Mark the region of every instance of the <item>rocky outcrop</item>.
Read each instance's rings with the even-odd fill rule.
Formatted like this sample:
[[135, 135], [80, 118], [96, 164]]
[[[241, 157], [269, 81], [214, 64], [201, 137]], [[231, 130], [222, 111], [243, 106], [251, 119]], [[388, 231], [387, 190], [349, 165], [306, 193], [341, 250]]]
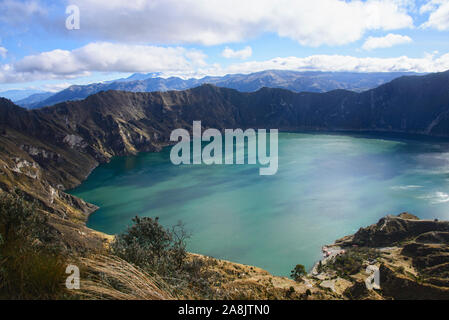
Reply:
[[449, 286], [446, 284], [443, 286], [434, 285], [428, 281], [422, 281], [414, 279], [395, 271], [384, 263], [380, 268], [380, 272], [382, 281], [382, 294], [387, 297], [391, 297], [398, 300], [445, 300], [449, 299]]
[[362, 228], [351, 237], [336, 242], [340, 245], [354, 245], [370, 247], [379, 247], [395, 245], [407, 239], [414, 237], [418, 237], [418, 239], [431, 241], [440, 238], [444, 238], [446, 233], [449, 232], [449, 222], [445, 221], [441, 221], [419, 220], [415, 217], [403, 213], [402, 215], [396, 216], [389, 215], [379, 220], [378, 223], [365, 228]]
[[[407, 213], [403, 213], [397, 216], [386, 216], [377, 223], [361, 229], [355, 234], [336, 241], [335, 244], [342, 248], [346, 253], [340, 256], [339, 271], [341, 275], [341, 261], [348, 261], [350, 256], [352, 265], [358, 260], [353, 257], [363, 257], [363, 253], [369, 250], [377, 250], [376, 258], [362, 263], [359, 271], [354, 273], [350, 276], [355, 284], [344, 292], [348, 298], [358, 297], [363, 299], [367, 297], [367, 293], [357, 281], [362, 277], [367, 278], [365, 270], [368, 265], [375, 265], [379, 268], [380, 282], [380, 289], [375, 293], [386, 299], [449, 299], [449, 221], [420, 220], [416, 217]], [[336, 263], [328, 262], [330, 269], [335, 268]]]

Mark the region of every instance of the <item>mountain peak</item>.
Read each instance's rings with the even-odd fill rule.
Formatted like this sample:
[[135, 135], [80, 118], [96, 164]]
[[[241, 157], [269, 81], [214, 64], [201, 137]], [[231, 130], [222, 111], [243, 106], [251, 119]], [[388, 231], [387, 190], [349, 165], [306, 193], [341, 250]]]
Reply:
[[124, 81], [129, 81], [144, 80], [152, 78], [157, 78], [162, 76], [162, 73], [160, 72], [154, 72], [152, 73], [135, 73], [128, 77], [129, 78], [124, 79]]
[[100, 91], [115, 90], [138, 92], [146, 92], [180, 90], [184, 90], [197, 87], [205, 83], [223, 88], [229, 88], [244, 92], [255, 92], [263, 87], [280, 88], [296, 92], [326, 92], [337, 89], [344, 89], [359, 92], [371, 89], [388, 82], [402, 75], [407, 75], [411, 73], [359, 73], [337, 72], [303, 72], [288, 70], [266, 70], [249, 74], [231, 74], [221, 77], [205, 77], [201, 79], [189, 79], [185, 80], [177, 77], [161, 78], [159, 73], [142, 74], [138, 73], [124, 79], [102, 83], [97, 83], [81, 86], [72, 86], [44, 100], [32, 104], [29, 108], [37, 108], [52, 105], [63, 101], [83, 99], [90, 95]]

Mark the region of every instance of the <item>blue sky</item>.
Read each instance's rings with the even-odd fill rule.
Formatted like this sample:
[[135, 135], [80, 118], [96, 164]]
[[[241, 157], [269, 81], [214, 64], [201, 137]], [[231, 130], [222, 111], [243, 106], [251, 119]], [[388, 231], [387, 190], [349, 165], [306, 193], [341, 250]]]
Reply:
[[[432, 72], [449, 70], [449, 0], [368, 0], [364, 1], [318, 0], [147, 0], [70, 0], [57, 2], [40, 0], [0, 0], [0, 91], [30, 88], [55, 91], [73, 84], [83, 84], [125, 77], [136, 72], [161, 72], [163, 76], [200, 77], [207, 75], [223, 75], [229, 73], [247, 73], [270, 69], [372, 72], [401, 71]], [[66, 20], [76, 21], [65, 11], [71, 4], [79, 13], [80, 29], [67, 30]]]

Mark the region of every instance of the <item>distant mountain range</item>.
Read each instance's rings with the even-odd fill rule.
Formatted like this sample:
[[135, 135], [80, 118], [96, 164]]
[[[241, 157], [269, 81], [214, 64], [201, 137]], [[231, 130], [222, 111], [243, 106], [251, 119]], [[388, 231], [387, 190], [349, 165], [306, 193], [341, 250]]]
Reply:
[[135, 74], [125, 79], [120, 79], [103, 83], [97, 83], [86, 85], [74, 85], [53, 95], [45, 94], [37, 95], [15, 102], [21, 106], [31, 109], [52, 105], [66, 101], [80, 100], [101, 91], [115, 90], [135, 92], [146, 92], [176, 90], [183, 90], [196, 87], [205, 84], [211, 84], [221, 87], [231, 88], [243, 92], [253, 92], [265, 87], [287, 89], [296, 92], [325, 92], [337, 89], [342, 89], [360, 92], [376, 87], [403, 75], [410, 75], [414, 73], [361, 73], [339, 72], [306, 72], [270, 70], [249, 74], [234, 74], [221, 77], [205, 77], [201, 79], [189, 79], [185, 80], [177, 77], [161, 78], [159, 73], [141, 74]]
[[33, 105], [37, 104], [49, 98], [55, 94], [56, 93], [48, 92], [41, 92], [43, 93], [38, 93], [32, 94], [27, 97], [26, 98], [15, 101], [16, 105], [22, 106], [28, 108]]
[[31, 90], [23, 89], [21, 90], [9, 90], [0, 92], [0, 97], [3, 97], [9, 99], [14, 102], [18, 102], [23, 99], [25, 99], [31, 96], [31, 95], [47, 93], [49, 97], [51, 95], [53, 94], [40, 90]]

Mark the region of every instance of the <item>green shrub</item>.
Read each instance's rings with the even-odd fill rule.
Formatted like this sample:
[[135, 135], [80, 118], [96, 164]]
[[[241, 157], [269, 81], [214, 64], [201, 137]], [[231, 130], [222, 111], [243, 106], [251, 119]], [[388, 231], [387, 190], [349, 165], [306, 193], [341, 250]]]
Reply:
[[300, 282], [302, 281], [302, 277], [306, 275], [306, 271], [304, 266], [300, 264], [297, 264], [294, 269], [291, 271], [291, 275], [290, 275], [292, 279], [298, 282]]
[[131, 220], [135, 223], [125, 232], [117, 236], [111, 247], [114, 253], [125, 260], [139, 266], [151, 270], [160, 274], [168, 274], [183, 267], [187, 255], [185, 247], [186, 247], [185, 241], [188, 237], [180, 223], [170, 230], [165, 229], [162, 225], [159, 224], [158, 218], [153, 219], [148, 217], [141, 218], [136, 217]]
[[22, 240], [34, 240], [38, 239], [41, 243], [45, 243], [48, 245], [54, 243], [55, 237], [55, 233], [48, 223], [48, 219], [46, 215], [38, 212], [38, 207], [36, 203], [31, 203], [27, 201], [19, 194], [11, 194], [3, 192], [0, 192], [0, 233], [2, 236], [5, 243], [19, 239]]
[[338, 275], [345, 277], [355, 274], [361, 271], [365, 260], [376, 259], [379, 255], [379, 251], [375, 249], [361, 247], [363, 248], [353, 248], [346, 250], [346, 252], [335, 257], [332, 262], [328, 263], [331, 268], [336, 271]]
[[217, 264], [215, 260], [188, 255], [186, 251], [186, 241], [189, 237], [181, 223], [169, 229], [164, 228], [159, 222], [158, 218], [153, 219], [148, 217], [142, 218], [137, 217], [133, 219], [134, 225], [121, 234], [117, 235], [111, 246], [112, 253], [127, 261], [140, 267], [146, 271], [157, 275], [162, 278], [176, 290], [176, 294], [192, 296], [205, 299], [222, 298], [213, 285], [221, 281], [220, 276], [210, 268]]
[[287, 298], [291, 298], [292, 296], [295, 292], [295, 290], [293, 286], [292, 286], [287, 290], [286, 295]]

